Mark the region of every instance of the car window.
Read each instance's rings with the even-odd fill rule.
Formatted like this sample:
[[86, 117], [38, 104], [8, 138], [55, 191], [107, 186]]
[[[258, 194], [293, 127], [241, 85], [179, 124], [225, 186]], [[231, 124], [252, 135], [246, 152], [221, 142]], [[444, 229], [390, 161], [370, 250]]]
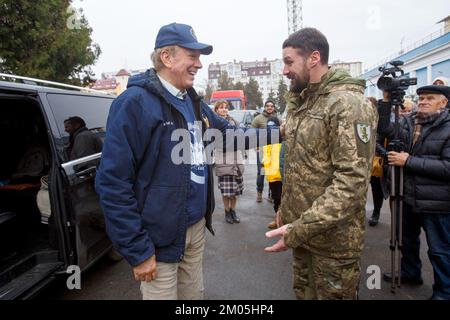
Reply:
[[113, 99], [106, 97], [100, 97], [76, 95], [58, 94], [48, 94], [47, 96], [52, 112], [57, 124], [59, 135], [55, 137], [56, 148], [64, 161], [68, 161], [86, 157], [93, 154], [101, 152], [109, 110]]
[[85, 122], [87, 128], [93, 130], [104, 131], [110, 107], [113, 99], [109, 98], [75, 95], [52, 94], [48, 94], [47, 97], [58, 127], [61, 136], [70, 136], [66, 131], [65, 133], [64, 121], [69, 118], [74, 116], [82, 118]]
[[240, 101], [229, 101], [230, 105], [230, 109], [233, 110], [241, 110], [242, 108], [242, 102]]
[[251, 113], [247, 112], [245, 115], [245, 124], [251, 124], [252, 122], [252, 117]]
[[239, 122], [239, 123], [243, 123], [245, 112], [234, 110], [230, 111], [229, 110], [229, 115]]

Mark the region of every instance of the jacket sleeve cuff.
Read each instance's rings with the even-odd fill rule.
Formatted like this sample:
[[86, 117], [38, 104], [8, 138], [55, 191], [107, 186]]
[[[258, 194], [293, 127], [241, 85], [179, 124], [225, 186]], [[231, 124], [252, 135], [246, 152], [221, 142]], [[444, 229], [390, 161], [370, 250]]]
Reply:
[[139, 265], [148, 259], [155, 255], [155, 249], [153, 243], [149, 244], [151, 245], [146, 246], [146, 250], [140, 250], [137, 248], [133, 250], [129, 250], [127, 251], [127, 255], [123, 255], [124, 257], [127, 261], [132, 267], [135, 267]]
[[418, 167], [420, 171], [422, 159], [410, 155], [407, 160], [405, 164], [405, 168], [408, 170], [412, 171], [416, 171]]
[[296, 248], [296, 247], [300, 246], [301, 241], [298, 238], [296, 233], [296, 229], [293, 224], [289, 224], [288, 223], [287, 228], [284, 234], [284, 241], [286, 245], [287, 246], [291, 248]]

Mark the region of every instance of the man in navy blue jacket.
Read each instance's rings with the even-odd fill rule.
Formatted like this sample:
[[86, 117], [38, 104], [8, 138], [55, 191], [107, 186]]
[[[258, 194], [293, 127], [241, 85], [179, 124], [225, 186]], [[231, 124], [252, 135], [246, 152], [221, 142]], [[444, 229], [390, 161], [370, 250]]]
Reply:
[[[210, 54], [213, 49], [210, 45], [199, 43], [192, 28], [188, 25], [174, 23], [161, 27], [157, 36], [152, 59], [155, 68], [129, 79], [127, 90], [116, 99], [110, 109], [101, 163], [96, 180], [96, 187], [105, 216], [108, 234], [116, 248], [132, 266], [136, 281], [141, 281], [141, 290], [144, 299], [203, 299], [202, 261], [205, 237], [205, 225], [212, 233], [211, 218], [214, 206], [213, 175], [205, 157], [205, 149], [209, 146], [203, 139], [206, 129], [217, 129], [224, 136], [227, 130], [238, 130], [213, 113], [192, 88], [195, 75], [201, 67], [200, 54]], [[177, 152], [179, 141], [173, 138], [180, 129], [188, 134], [188, 152]], [[245, 136], [259, 133], [254, 129], [249, 129]], [[178, 161], [180, 155], [190, 161]], [[243, 135], [245, 130], [239, 129]]]

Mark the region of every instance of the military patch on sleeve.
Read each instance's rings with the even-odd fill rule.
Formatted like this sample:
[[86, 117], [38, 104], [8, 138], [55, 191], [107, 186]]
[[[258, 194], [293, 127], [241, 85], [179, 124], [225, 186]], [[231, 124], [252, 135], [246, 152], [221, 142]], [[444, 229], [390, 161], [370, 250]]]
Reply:
[[356, 130], [358, 138], [364, 143], [366, 144], [370, 141], [371, 135], [371, 128], [369, 125], [360, 123], [357, 123], [356, 126]]
[[372, 139], [372, 129], [370, 125], [359, 122], [355, 122], [355, 131], [357, 151], [359, 157], [368, 158], [370, 158], [371, 150], [371, 144], [369, 143]]

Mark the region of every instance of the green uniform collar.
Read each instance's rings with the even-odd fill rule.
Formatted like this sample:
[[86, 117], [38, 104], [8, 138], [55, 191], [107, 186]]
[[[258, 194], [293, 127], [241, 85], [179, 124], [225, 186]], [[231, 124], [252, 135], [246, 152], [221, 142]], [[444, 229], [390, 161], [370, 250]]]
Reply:
[[352, 78], [344, 69], [335, 68], [331, 67], [327, 73], [323, 75], [319, 83], [309, 84], [301, 93], [289, 91], [285, 97], [288, 104], [288, 110], [294, 110], [299, 109], [308, 96], [313, 95], [321, 95], [345, 88], [345, 90], [352, 90], [364, 92], [365, 86], [365, 79]]

